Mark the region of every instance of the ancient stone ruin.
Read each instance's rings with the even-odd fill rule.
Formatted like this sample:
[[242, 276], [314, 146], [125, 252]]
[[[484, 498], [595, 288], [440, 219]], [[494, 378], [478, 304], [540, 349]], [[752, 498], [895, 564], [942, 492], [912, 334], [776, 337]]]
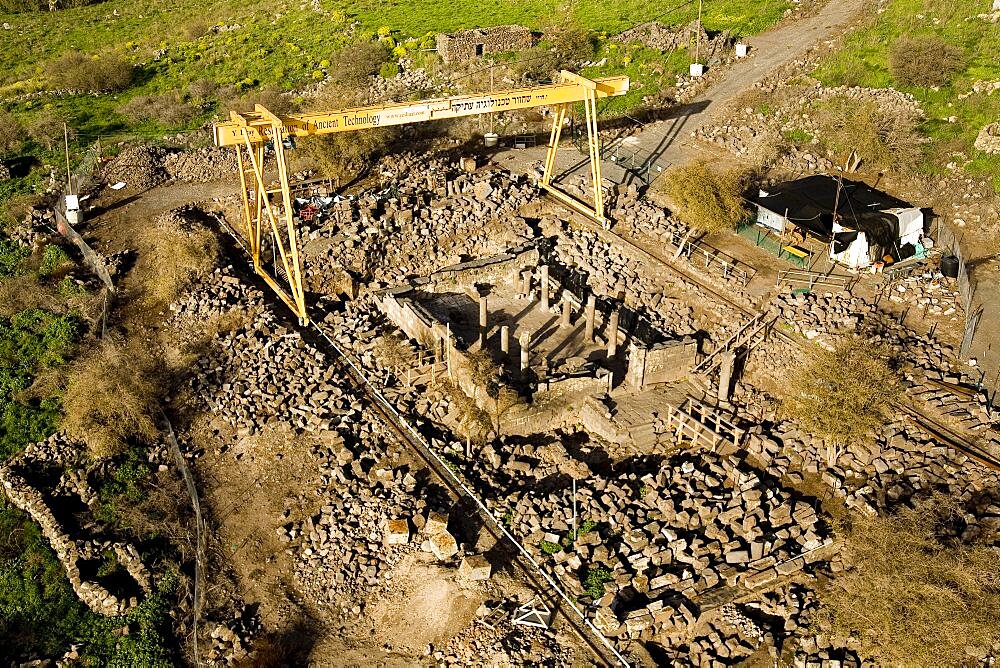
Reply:
[[522, 26], [512, 25], [472, 29], [454, 33], [440, 33], [437, 37], [437, 51], [446, 64], [469, 60], [487, 55], [522, 50], [532, 46], [533, 40], [531, 30]]

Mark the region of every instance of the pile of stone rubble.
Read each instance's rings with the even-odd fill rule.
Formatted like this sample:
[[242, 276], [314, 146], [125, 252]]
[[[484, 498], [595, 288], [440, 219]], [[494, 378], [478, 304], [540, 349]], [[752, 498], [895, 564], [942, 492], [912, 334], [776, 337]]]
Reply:
[[106, 183], [124, 182], [129, 191], [142, 191], [173, 180], [187, 182], [205, 183], [215, 180], [233, 178], [237, 171], [235, 152], [228, 148], [213, 147], [184, 151], [148, 145], [128, 145], [101, 167], [100, 175]]
[[379, 165], [383, 186], [378, 190], [365, 192], [354, 198], [323, 204], [324, 221], [300, 225], [300, 241], [305, 257], [304, 268], [307, 286], [312, 290], [329, 293], [343, 292], [344, 272], [372, 281], [375, 288], [397, 284], [409, 276], [418, 276], [460, 261], [465, 257], [494, 254], [533, 234], [524, 219], [517, 215], [518, 210], [535, 196], [535, 189], [523, 178], [501, 170], [482, 169], [469, 174], [450, 160], [405, 154], [383, 160]]
[[[834, 163], [820, 148], [823, 142], [822, 129], [815, 119], [818, 108], [834, 99], [844, 100], [849, 104], [872, 103], [883, 109], [914, 118], [920, 118], [923, 114], [918, 102], [910, 95], [890, 88], [876, 89], [857, 87], [823, 87], [819, 83], [809, 86], [782, 81], [778, 83], [768, 82], [759, 84], [754, 88], [769, 96], [770, 108], [763, 110], [750, 106], [733, 110], [729, 117], [718, 123], [700, 127], [692, 134], [697, 138], [723, 147], [739, 155], [760, 159], [764, 143], [785, 148], [773, 166], [799, 173], [826, 172], [833, 169]], [[796, 136], [809, 137], [807, 144], [815, 148], [796, 148], [786, 138]]]

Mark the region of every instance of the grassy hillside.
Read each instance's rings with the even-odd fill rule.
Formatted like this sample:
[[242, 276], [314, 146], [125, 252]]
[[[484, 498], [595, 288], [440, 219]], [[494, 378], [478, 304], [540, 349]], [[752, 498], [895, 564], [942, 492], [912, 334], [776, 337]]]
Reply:
[[[991, 156], [973, 149], [975, 138], [983, 126], [1000, 118], [1000, 93], [968, 95], [975, 81], [997, 81], [1000, 77], [1000, 24], [992, 24], [976, 16], [989, 10], [991, 3], [986, 0], [887, 0], [882, 11], [870, 7], [861, 27], [846, 37], [842, 48], [822, 61], [815, 75], [827, 85], [858, 85], [872, 87], [893, 87], [911, 94], [920, 101], [928, 117], [920, 129], [931, 141], [927, 148], [923, 169], [932, 173], [941, 172], [950, 161], [963, 166], [972, 174], [991, 177], [996, 188], [1000, 191], [1000, 156]], [[889, 65], [893, 44], [903, 36], [936, 36], [962, 52], [962, 66], [945, 85], [929, 87], [907, 85], [895, 79]]]

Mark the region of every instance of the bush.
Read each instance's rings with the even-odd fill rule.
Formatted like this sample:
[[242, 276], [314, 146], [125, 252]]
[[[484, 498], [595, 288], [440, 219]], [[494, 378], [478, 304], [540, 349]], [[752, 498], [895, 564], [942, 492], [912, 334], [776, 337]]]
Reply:
[[557, 60], [557, 68], [574, 68], [579, 62], [590, 59], [594, 55], [596, 48], [596, 42], [593, 35], [584, 28], [576, 26], [567, 26], [555, 31], [550, 39], [553, 51]]
[[748, 178], [736, 171], [715, 172], [703, 162], [696, 162], [689, 165], [672, 168], [665, 173], [662, 190], [668, 197], [670, 206], [682, 221], [693, 231], [699, 231], [707, 234], [734, 228], [750, 218], [750, 213], [742, 196]]
[[906, 107], [890, 107], [870, 101], [861, 103], [844, 97], [830, 99], [820, 107], [816, 120], [823, 143], [841, 160], [846, 159], [852, 151], [856, 151], [867, 167], [886, 171], [905, 172], [915, 164], [920, 157], [922, 140], [918, 128], [920, 119], [916, 110]]
[[352, 44], [339, 51], [333, 59], [333, 65], [330, 72], [330, 78], [333, 83], [348, 90], [367, 90], [369, 77], [379, 73], [381, 66], [389, 60], [390, 51], [385, 45], [379, 42], [363, 42]]
[[90, 56], [78, 51], [69, 51], [50, 63], [47, 69], [49, 77], [53, 84], [69, 90], [81, 90], [94, 93], [119, 92], [127, 88], [131, 83], [134, 73], [132, 64], [119, 56], [111, 54]]
[[381, 65], [379, 71], [379, 76], [385, 79], [390, 79], [399, 75], [401, 71], [400, 66], [395, 62], [386, 62]]
[[197, 116], [198, 110], [185, 102], [183, 97], [178, 91], [172, 91], [162, 94], [143, 95], [135, 97], [120, 107], [120, 112], [133, 123], [137, 124], [150, 120], [169, 126], [179, 126], [187, 123]]
[[14, 116], [4, 111], [0, 111], [0, 157], [15, 152], [22, 144], [22, 136], [23, 132], [20, 124]]
[[949, 83], [954, 75], [964, 68], [965, 55], [962, 49], [951, 45], [938, 36], [912, 36], [904, 35], [897, 39], [890, 48], [889, 57], [889, 70], [895, 81], [901, 85], [924, 87], [943, 86]]
[[158, 366], [141, 344], [107, 341], [89, 352], [72, 365], [63, 401], [65, 413], [63, 427], [69, 435], [86, 443], [89, 451], [95, 458], [105, 458], [125, 452], [127, 441], [135, 439], [149, 441], [155, 439], [158, 433], [156, 422], [159, 409], [161, 385]]
[[589, 597], [596, 601], [605, 595], [605, 583], [612, 581], [614, 577], [610, 571], [605, 568], [598, 566], [599, 567], [590, 568], [584, 580], [584, 590]]
[[220, 108], [228, 119], [228, 111], [245, 112], [254, 110], [255, 105], [259, 104], [278, 116], [286, 115], [295, 111], [295, 105], [291, 97], [284, 95], [278, 88], [269, 86], [251, 91], [241, 96], [236, 90], [230, 87], [219, 91]]
[[963, 510], [955, 497], [935, 496], [889, 516], [855, 517], [843, 530], [843, 555], [850, 568], [819, 591], [821, 617], [840, 639], [854, 638], [860, 641], [859, 652], [877, 665], [957, 666], [968, 665], [967, 647], [980, 654], [988, 652], [991, 644], [1000, 641], [1000, 560], [993, 549], [961, 540]]
[[896, 363], [887, 347], [858, 336], [851, 336], [841, 341], [833, 351], [818, 348], [810, 353], [809, 360], [795, 372], [790, 380], [790, 395], [782, 404], [782, 413], [810, 433], [825, 439], [831, 444], [838, 445], [867, 440], [875, 428], [885, 424], [891, 405], [901, 395], [902, 387]]
[[140, 261], [147, 272], [146, 289], [146, 298], [156, 306], [164, 306], [172, 302], [197, 274], [208, 271], [214, 266], [218, 253], [218, 242], [214, 233], [203, 225], [176, 212], [170, 212], [161, 216], [153, 225], [143, 228], [138, 240]]
[[349, 180], [370, 167], [380, 158], [386, 154], [398, 135], [398, 129], [391, 128], [375, 128], [307, 138], [298, 144], [303, 156], [313, 161], [323, 177], [339, 180]]
[[[64, 136], [64, 126], [66, 119], [57, 113], [50, 111], [45, 111], [30, 122], [27, 130], [28, 135], [47, 150], [50, 151], [63, 142]], [[75, 129], [65, 126], [70, 140], [75, 139], [76, 135]]]

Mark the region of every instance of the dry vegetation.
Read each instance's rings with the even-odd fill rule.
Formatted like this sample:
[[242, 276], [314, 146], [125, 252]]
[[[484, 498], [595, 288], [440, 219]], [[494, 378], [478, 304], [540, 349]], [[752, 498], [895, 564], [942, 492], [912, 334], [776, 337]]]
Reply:
[[841, 341], [834, 350], [819, 348], [810, 352], [809, 359], [793, 373], [789, 385], [789, 395], [782, 403], [782, 414], [810, 433], [821, 437], [831, 444], [839, 445], [868, 439], [875, 428], [884, 423], [891, 405], [901, 395], [902, 387], [896, 365], [888, 348], [858, 336], [851, 336]]
[[748, 186], [749, 175], [735, 171], [714, 171], [704, 162], [695, 162], [685, 166], [670, 168], [660, 182], [663, 193], [667, 196], [672, 211], [692, 230], [708, 234], [735, 228], [749, 218], [750, 214], [742, 195]]
[[896, 40], [890, 48], [888, 64], [889, 70], [894, 80], [902, 85], [923, 87], [942, 86], [949, 84], [953, 77], [965, 67], [965, 57], [962, 49], [950, 44], [937, 35], [920, 35], [914, 36], [904, 35]]
[[934, 497], [890, 516], [856, 517], [843, 531], [845, 560], [854, 566], [821, 589], [822, 613], [841, 640], [858, 639], [861, 653], [875, 661], [876, 665], [897, 666], [951, 666], [970, 665], [967, 647], [975, 657], [987, 652], [990, 645], [1000, 641], [1000, 562], [995, 548], [960, 541], [962, 511], [955, 497]]
[[909, 172], [920, 159], [922, 142], [918, 130], [921, 119], [915, 110], [907, 108], [890, 108], [871, 101], [860, 103], [845, 96], [823, 103], [815, 118], [820, 130], [821, 141], [832, 151], [837, 161], [842, 161], [855, 150], [869, 168], [895, 172]]
[[148, 279], [145, 285], [147, 299], [154, 304], [162, 306], [173, 301], [194, 277], [214, 266], [218, 253], [218, 241], [210, 229], [178, 212], [168, 212], [158, 218], [155, 224], [143, 229], [139, 239], [141, 261], [148, 269]]
[[132, 64], [119, 56], [113, 54], [97, 55], [99, 54], [88, 55], [76, 50], [66, 53], [49, 64], [47, 72], [50, 81], [55, 85], [68, 90], [82, 90], [93, 93], [118, 92], [125, 89], [131, 84], [134, 72]]
[[163, 373], [146, 349], [138, 343], [108, 340], [80, 357], [72, 364], [63, 401], [65, 416], [62, 427], [72, 436], [85, 442], [94, 458], [102, 458], [121, 453], [130, 441], [149, 441], [157, 437], [156, 417], [159, 411], [160, 396], [164, 390]]

